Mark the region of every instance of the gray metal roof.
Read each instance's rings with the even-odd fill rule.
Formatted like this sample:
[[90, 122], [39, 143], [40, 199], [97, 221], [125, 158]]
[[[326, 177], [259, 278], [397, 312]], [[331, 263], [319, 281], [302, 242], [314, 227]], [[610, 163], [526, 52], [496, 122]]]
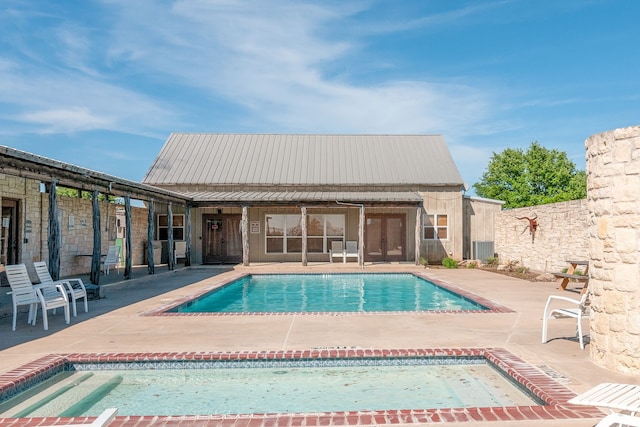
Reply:
[[257, 192], [243, 191], [230, 191], [226, 192], [191, 192], [185, 193], [185, 196], [190, 197], [195, 204], [206, 204], [211, 202], [236, 204], [245, 202], [254, 204], [265, 203], [287, 203], [340, 202], [363, 203], [390, 202], [415, 204], [423, 201], [422, 196], [416, 192], [314, 192], [292, 191], [287, 192], [271, 191]]
[[144, 183], [153, 185], [192, 184], [229, 185], [359, 185], [374, 186], [413, 185], [454, 186], [463, 185], [463, 180], [441, 135], [337, 135], [172, 133], [143, 179]]

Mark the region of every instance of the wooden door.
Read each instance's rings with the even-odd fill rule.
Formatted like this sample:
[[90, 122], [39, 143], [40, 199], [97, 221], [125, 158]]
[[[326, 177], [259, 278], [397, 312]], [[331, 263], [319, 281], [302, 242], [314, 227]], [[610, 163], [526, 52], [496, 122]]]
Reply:
[[0, 265], [7, 265], [19, 263], [18, 256], [18, 200], [2, 199], [2, 210], [0, 228]]
[[405, 228], [406, 218], [404, 214], [367, 214], [365, 220], [365, 246], [364, 255], [365, 261], [373, 262], [378, 261], [382, 262], [399, 261], [404, 261], [406, 249], [405, 238]]
[[203, 264], [230, 263], [242, 262], [242, 242], [240, 230], [241, 215], [203, 215]]

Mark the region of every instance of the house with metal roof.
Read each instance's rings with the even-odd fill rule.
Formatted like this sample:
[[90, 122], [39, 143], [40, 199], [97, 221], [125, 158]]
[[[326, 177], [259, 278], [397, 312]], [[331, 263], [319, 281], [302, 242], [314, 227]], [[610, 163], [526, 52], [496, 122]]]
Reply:
[[[174, 241], [185, 239], [185, 228], [189, 229], [191, 262], [195, 263], [254, 262], [312, 262], [329, 261], [334, 242], [356, 242], [359, 262], [418, 262], [423, 257], [433, 262], [449, 256], [459, 259], [470, 257], [470, 230], [465, 231], [464, 182], [441, 135], [339, 135], [172, 133], [167, 140], [143, 179], [143, 184], [183, 194], [191, 200], [188, 212], [173, 211], [171, 221]], [[158, 224], [167, 224], [168, 218], [158, 217]]]

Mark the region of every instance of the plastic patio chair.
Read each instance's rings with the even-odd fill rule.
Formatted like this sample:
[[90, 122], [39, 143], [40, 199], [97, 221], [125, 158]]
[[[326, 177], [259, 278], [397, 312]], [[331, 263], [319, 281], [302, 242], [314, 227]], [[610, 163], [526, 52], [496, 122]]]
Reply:
[[17, 265], [9, 265], [5, 267], [8, 281], [12, 290], [12, 295], [14, 299], [14, 307], [13, 330], [15, 331], [16, 323], [17, 305], [30, 304], [29, 319], [29, 323], [35, 326], [37, 317], [37, 304], [41, 305], [43, 317], [44, 330], [48, 330], [48, 322], [47, 311], [62, 308], [64, 309], [66, 325], [70, 323], [69, 309], [69, 305], [65, 287], [61, 284], [47, 283], [34, 286], [31, 281], [25, 265], [19, 264]]
[[113, 245], [108, 247], [108, 252], [104, 261], [104, 274], [107, 275], [109, 274], [110, 266], [115, 266], [118, 274], [119, 274], [119, 266], [120, 246]]
[[[544, 310], [542, 334], [542, 343], [548, 342], [547, 335], [548, 319], [571, 318], [576, 319], [576, 328], [581, 350], [583, 350], [584, 346], [582, 330], [582, 322], [583, 318], [588, 316], [589, 309], [587, 303], [589, 292], [587, 291], [582, 294], [580, 300], [564, 296], [554, 295], [549, 296]], [[574, 304], [570, 307], [564, 307], [551, 309], [551, 305], [556, 301], [560, 301]]]
[[66, 287], [67, 293], [71, 298], [73, 312], [73, 316], [77, 318], [77, 311], [76, 304], [78, 299], [84, 298], [84, 304], [85, 312], [88, 312], [88, 303], [87, 292], [83, 282], [80, 278], [62, 279], [64, 280], [54, 281], [51, 276], [45, 262], [43, 261], [33, 262], [38, 277], [41, 283], [61, 283]]
[[342, 258], [343, 262], [345, 262], [345, 252], [343, 246], [343, 242], [341, 241], [332, 241], [331, 244], [331, 248], [329, 252], [330, 258], [330, 262], [333, 263], [333, 258], [335, 257]]

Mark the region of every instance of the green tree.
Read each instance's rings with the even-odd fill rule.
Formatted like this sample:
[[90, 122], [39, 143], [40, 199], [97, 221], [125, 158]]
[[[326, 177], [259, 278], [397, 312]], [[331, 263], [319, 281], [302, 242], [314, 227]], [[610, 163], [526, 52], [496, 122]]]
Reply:
[[505, 208], [523, 207], [586, 198], [586, 171], [577, 170], [575, 164], [569, 160], [565, 152], [547, 149], [536, 142], [532, 142], [526, 152], [521, 149], [507, 149], [499, 154], [493, 153], [487, 169], [483, 174], [481, 181], [473, 185], [478, 196], [505, 201]]

